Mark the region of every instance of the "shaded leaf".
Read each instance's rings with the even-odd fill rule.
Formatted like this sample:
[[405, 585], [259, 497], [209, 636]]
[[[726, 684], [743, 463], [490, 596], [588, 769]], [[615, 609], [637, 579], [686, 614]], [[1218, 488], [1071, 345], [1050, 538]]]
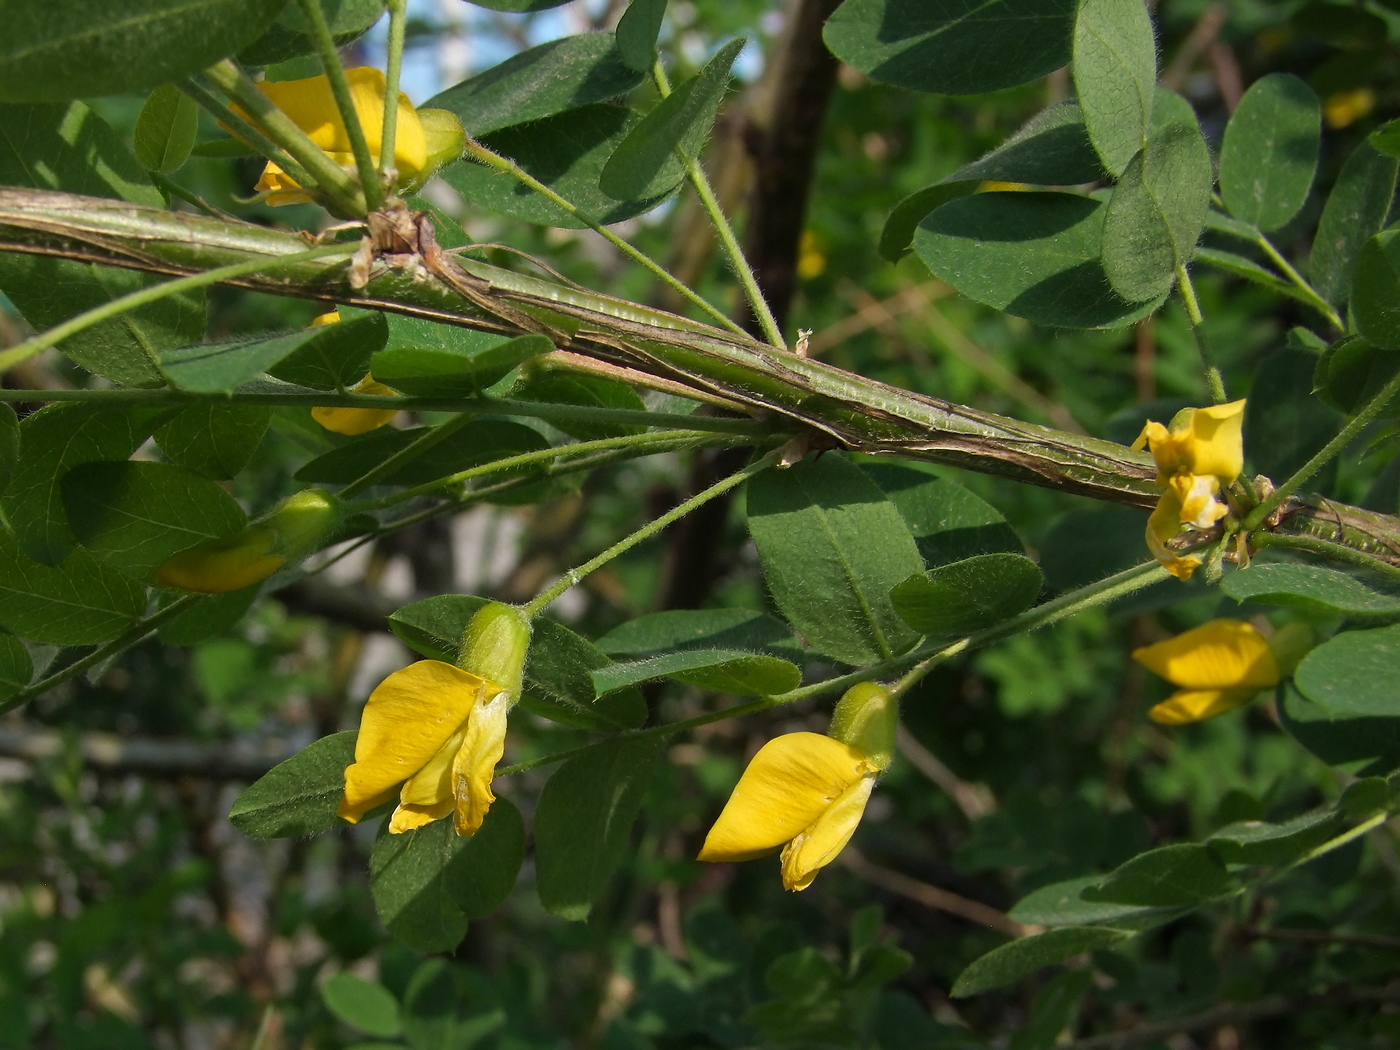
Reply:
[[1075, 926], [1051, 930], [1044, 933], [1016, 940], [997, 948], [976, 960], [959, 974], [950, 992], [953, 997], [967, 997], [1012, 983], [1038, 970], [1087, 952], [1110, 946], [1127, 938], [1129, 934], [1115, 929], [1093, 926]]
[[1396, 694], [1394, 672], [1400, 665], [1400, 624], [1376, 629], [1344, 631], [1315, 648], [1301, 661], [1294, 674], [1294, 684], [1304, 696], [1334, 717], [1400, 717], [1400, 697]]
[[186, 162], [194, 145], [198, 128], [198, 108], [194, 101], [172, 85], [167, 84], [155, 89], [148, 97], [139, 114], [134, 130], [134, 149], [137, 159], [147, 170], [167, 174], [178, 170]]
[[1221, 152], [1219, 180], [1221, 196], [1232, 215], [1265, 231], [1276, 230], [1295, 216], [1306, 201], [1317, 166], [1321, 133], [1321, 105], [1315, 93], [1305, 82], [1292, 74], [1273, 73], [1256, 80], [1245, 93], [1225, 129]]
[[353, 762], [357, 731], [332, 734], [315, 741], [290, 758], [280, 763], [241, 793], [230, 811], [229, 821], [244, 834], [258, 838], [306, 837], [346, 826], [336, 812], [344, 791], [344, 770]]
[[50, 566], [33, 561], [18, 547], [9, 532], [0, 531], [0, 627], [30, 641], [56, 645], [96, 644], [110, 640], [134, 624], [146, 608], [146, 588], [97, 563], [87, 552], [76, 548], [60, 565]]
[[714, 649], [690, 649], [638, 660], [613, 663], [589, 673], [600, 696], [614, 690], [665, 677], [710, 690], [738, 695], [776, 695], [796, 688], [801, 682], [801, 670], [791, 662], [775, 657], [736, 650]]
[[1019, 554], [994, 553], [981, 555], [935, 568], [906, 580], [892, 589], [891, 598], [896, 612], [914, 629], [925, 635], [967, 634], [999, 623], [1030, 607], [1040, 592], [1044, 578], [1035, 563]]
[[1072, 75], [1090, 137], [1106, 169], [1115, 176], [1122, 174], [1135, 154], [1145, 145], [1153, 108], [1156, 79], [1156, 46], [1151, 18], [1142, 0], [1080, 0], [1074, 26]]
[[1383, 227], [1395, 192], [1400, 160], [1377, 150], [1368, 142], [1361, 142], [1347, 159], [1325, 204], [1313, 242], [1309, 263], [1311, 282], [1320, 295], [1335, 304], [1343, 304], [1351, 298], [1353, 277], [1361, 247]]
[[382, 985], [344, 971], [333, 975], [322, 983], [319, 990], [321, 998], [330, 1012], [340, 1020], [370, 1035], [388, 1037], [398, 1036], [402, 1030], [398, 1000]]
[[1084, 889], [1082, 896], [1084, 900], [1133, 905], [1141, 907], [1175, 907], [1201, 904], [1223, 892], [1229, 885], [1229, 877], [1220, 862], [1209, 849], [1197, 843], [1182, 843], [1153, 849], [1126, 862], [1093, 887]]
[[1221, 583], [1221, 589], [1237, 601], [1298, 608], [1314, 613], [1356, 617], [1400, 615], [1400, 596], [1381, 589], [1379, 580], [1364, 580], [1349, 572], [1322, 565], [1290, 563], [1254, 563], [1248, 569], [1228, 574]]

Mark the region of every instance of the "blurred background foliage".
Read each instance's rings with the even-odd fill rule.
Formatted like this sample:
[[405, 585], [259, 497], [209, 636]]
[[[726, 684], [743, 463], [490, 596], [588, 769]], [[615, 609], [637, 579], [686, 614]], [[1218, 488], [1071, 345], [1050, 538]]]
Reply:
[[[706, 868], [691, 859], [748, 755], [777, 732], [825, 729], [825, 705], [815, 701], [705, 728], [673, 746], [647, 798], [628, 858], [587, 923], [561, 923], [539, 906], [528, 860], [516, 891], [448, 957], [430, 960], [391, 941], [375, 918], [365, 874], [374, 831], [364, 826], [311, 841], [249, 841], [226, 823], [231, 800], [254, 774], [321, 735], [354, 726], [368, 688], [411, 656], [384, 628], [386, 614], [410, 599], [457, 591], [521, 601], [554, 575], [679, 501], [712, 464], [667, 456], [603, 470], [540, 505], [482, 507], [381, 540], [312, 582], [263, 598], [229, 634], [185, 650], [150, 641], [90, 678], [67, 684], [0, 729], [0, 1048], [456, 1048], [840, 1046], [888, 1048], [1052, 1047], [1076, 1016], [1131, 1027], [1218, 1010], [1208, 1024], [1159, 1038], [1059, 1045], [1358, 1049], [1400, 1044], [1400, 1013], [1334, 1003], [1316, 989], [1385, 982], [1400, 963], [1400, 858], [1390, 825], [1223, 907], [1168, 924], [1083, 968], [1051, 972], [970, 1000], [947, 997], [956, 974], [1019, 927], [1004, 912], [1037, 886], [1110, 869], [1151, 844], [1202, 837], [1233, 820], [1289, 817], [1340, 793], [1339, 775], [1290, 742], [1265, 705], [1169, 733], [1143, 716], [1168, 688], [1128, 660], [1128, 651], [1210, 619], [1221, 600], [1210, 590], [1165, 609], [1146, 602], [1094, 611], [938, 670], [905, 699], [902, 747], [846, 857], [800, 896], [782, 892], [775, 860]], [[940, 397], [1091, 434], [1131, 438], [1148, 402], [1202, 403], [1207, 397], [1185, 318], [1177, 304], [1126, 332], [1056, 332], [974, 304], [931, 277], [914, 255], [890, 265], [875, 250], [884, 218], [899, 200], [981, 154], [1070, 88], [1063, 70], [1032, 85], [968, 99], [907, 92], [841, 68], [826, 119], [801, 246], [791, 324], [812, 329], [811, 353], [844, 368]], [[1214, 147], [1244, 87], [1269, 71], [1299, 74], [1324, 98], [1324, 149], [1309, 205], [1275, 241], [1297, 256], [1345, 157], [1366, 134], [1400, 112], [1396, 78], [1400, 4], [1163, 0], [1155, 8], [1164, 81], [1191, 100]], [[677, 527], [598, 572], [553, 611], [588, 638], [677, 599], [761, 609], [767, 601], [741, 519], [733, 506], [708, 537]], [[661, 42], [684, 69], [738, 34], [750, 38], [707, 158], [721, 197], [742, 222], [750, 174], [745, 149], [785, 7], [758, 0], [673, 0]], [[428, 0], [413, 5], [404, 85], [416, 102], [532, 43], [614, 23], [624, 4], [589, 0], [526, 16]], [[1065, 572], [1105, 570], [1116, 548], [1139, 560], [1141, 517], [983, 476], [946, 472], [997, 507], [1036, 557], [1057, 549]], [[470, 209], [439, 183], [426, 193], [479, 241], [500, 241], [541, 257], [588, 288], [674, 307], [655, 285], [593, 234], [536, 227]], [[1231, 390], [1246, 393], [1259, 365], [1304, 318], [1300, 307], [1203, 268], [1196, 287]], [[637, 244], [736, 312], [742, 304], [692, 197], [685, 196], [624, 227]], [[278, 417], [235, 492], [256, 513], [297, 488], [290, 475], [327, 441], [290, 413]], [[211, 292], [211, 339], [307, 324], [314, 306], [220, 287]], [[232, 209], [255, 182], [261, 161], [195, 156], [180, 181], [214, 206]], [[517, 716], [506, 752], [516, 762], [572, 746], [576, 732]], [[1332, 493], [1360, 505], [1393, 446], [1343, 459]], [[701, 712], [699, 693], [671, 683], [649, 692], [660, 721]], [[325, 221], [318, 208], [241, 209], [257, 221], [310, 229]], [[527, 812], [546, 778], [543, 770], [498, 780], [498, 790]], [[93, 104], [129, 140], [142, 97], [115, 97]], [[382, 27], [347, 48], [348, 64], [382, 62]], [[1065, 554], [1090, 512], [1103, 543]], [[677, 582], [696, 557], [713, 568], [702, 581]], [[52, 356], [50, 381], [79, 380]], [[1313, 994], [1307, 1010], [1267, 1008]], [[12, 316], [0, 333], [10, 343], [23, 334]]]

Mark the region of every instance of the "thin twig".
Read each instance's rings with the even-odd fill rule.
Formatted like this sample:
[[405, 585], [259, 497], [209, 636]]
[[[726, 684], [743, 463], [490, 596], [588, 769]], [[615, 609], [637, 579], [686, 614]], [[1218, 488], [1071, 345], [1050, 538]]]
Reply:
[[965, 781], [960, 778], [920, 742], [902, 722], [897, 729], [896, 741], [899, 752], [909, 763], [952, 798], [970, 822], [996, 811], [995, 800], [984, 786]]
[[840, 862], [860, 878], [890, 892], [900, 895], [930, 908], [948, 913], [1016, 938], [1033, 935], [1043, 931], [1043, 927], [1017, 922], [991, 906], [982, 903], [872, 863], [854, 848], [848, 845], [840, 855]]

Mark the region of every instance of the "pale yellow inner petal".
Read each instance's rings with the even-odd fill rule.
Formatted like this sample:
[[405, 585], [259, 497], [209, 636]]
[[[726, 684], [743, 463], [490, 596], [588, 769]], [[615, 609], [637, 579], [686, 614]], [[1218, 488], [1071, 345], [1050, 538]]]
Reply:
[[454, 821], [458, 834], [470, 836], [479, 829], [495, 797], [491, 790], [495, 767], [503, 756], [508, 714], [513, 701], [509, 693], [499, 692], [494, 696], [483, 700], [473, 711], [460, 747], [452, 764], [452, 780], [455, 803]]
[[1209, 622], [1175, 637], [1134, 651], [1133, 658], [1152, 671], [1176, 685], [1188, 690], [1235, 689], [1244, 688], [1256, 690], [1276, 685], [1280, 677], [1276, 661], [1263, 636], [1250, 624], [1238, 620], [1222, 619]]
[[874, 776], [865, 776], [847, 788], [817, 819], [810, 827], [796, 836], [782, 852], [782, 876], [785, 888], [792, 891], [804, 889], [812, 882], [818, 870], [831, 862], [849, 842], [862, 817], [875, 782]]
[[1183, 690], [1151, 708], [1148, 713], [1153, 721], [1167, 725], [1178, 725], [1204, 720], [1230, 711], [1247, 703], [1256, 693], [1257, 689], [1243, 688], [1244, 689]]
[[783, 735], [767, 743], [753, 758], [705, 841], [698, 859], [706, 861], [742, 861], [769, 853], [812, 826], [819, 816], [869, 769], [863, 754], [845, 744], [820, 734], [803, 732]]
[[390, 674], [371, 694], [364, 709], [355, 754], [355, 762], [347, 768], [345, 792], [339, 815], [354, 823], [384, 796], [385, 792], [410, 779], [427, 765], [463, 725], [486, 684], [484, 680], [443, 662], [423, 660]]

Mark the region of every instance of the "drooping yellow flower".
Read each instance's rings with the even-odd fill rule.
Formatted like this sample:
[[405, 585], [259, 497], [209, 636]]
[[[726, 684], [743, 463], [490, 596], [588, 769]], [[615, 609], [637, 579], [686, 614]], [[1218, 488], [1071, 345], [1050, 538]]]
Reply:
[[163, 563], [156, 571], [154, 581], [157, 586], [208, 594], [218, 594], [241, 590], [269, 577], [285, 563], [285, 556], [272, 552], [277, 540], [276, 531], [269, 527], [254, 527], [230, 537], [207, 540], [176, 554]]
[[1280, 665], [1263, 634], [1246, 622], [1219, 618], [1165, 641], [1133, 651], [1134, 660], [1181, 688], [1167, 700], [1152, 707], [1148, 716], [1158, 723], [1173, 725], [1195, 722], [1230, 711], [1248, 702], [1259, 690], [1276, 686], [1281, 678]]
[[[356, 168], [349, 136], [338, 110], [326, 75], [257, 85], [262, 92], [339, 165], [352, 169]], [[375, 164], [380, 162], [386, 83], [382, 72], [371, 67], [357, 67], [346, 71], [353, 105]], [[429, 144], [417, 112], [406, 96], [400, 93], [397, 102], [397, 122], [394, 144], [394, 164], [402, 182], [411, 183], [429, 166]], [[269, 161], [257, 185], [258, 191], [268, 193], [267, 203], [276, 206], [308, 202], [313, 199], [277, 165]]]
[[697, 859], [709, 862], [734, 862], [755, 859], [782, 848], [781, 871], [786, 890], [805, 890], [820, 869], [833, 861], [854, 834], [872, 792], [876, 777], [890, 762], [898, 709], [887, 688], [864, 682], [848, 691], [833, 714], [832, 737], [809, 732], [787, 733], [768, 742], [755, 754], [707, 837]]
[[[312, 418], [325, 429], [348, 436], [363, 434], [388, 424], [398, 412], [397, 408], [381, 409], [318, 406], [311, 409]], [[351, 389], [352, 393], [379, 396], [394, 396], [397, 391], [373, 379], [373, 375], [367, 374]]]
[[399, 801], [388, 826], [391, 833], [404, 833], [452, 813], [457, 834], [472, 835], [480, 828], [495, 797], [490, 788], [496, 766], [503, 755], [508, 713], [518, 699], [530, 625], [516, 609], [493, 602], [476, 613], [466, 631], [461, 662], [472, 670], [435, 660], [420, 661], [391, 674], [370, 694], [362, 715], [354, 762], [345, 771], [345, 789], [337, 813], [351, 824], [398, 793]]
[[1186, 525], [1203, 530], [1211, 527], [1228, 513], [1228, 508], [1216, 498], [1221, 486], [1235, 480], [1243, 470], [1242, 422], [1245, 402], [1241, 400], [1226, 404], [1186, 410], [1176, 416], [1170, 427], [1148, 421], [1132, 448], [1148, 447], [1158, 468], [1157, 483], [1166, 489], [1149, 519], [1145, 537], [1150, 550], [1170, 573], [1187, 580], [1202, 562], [1198, 557], [1177, 555], [1167, 545]]

